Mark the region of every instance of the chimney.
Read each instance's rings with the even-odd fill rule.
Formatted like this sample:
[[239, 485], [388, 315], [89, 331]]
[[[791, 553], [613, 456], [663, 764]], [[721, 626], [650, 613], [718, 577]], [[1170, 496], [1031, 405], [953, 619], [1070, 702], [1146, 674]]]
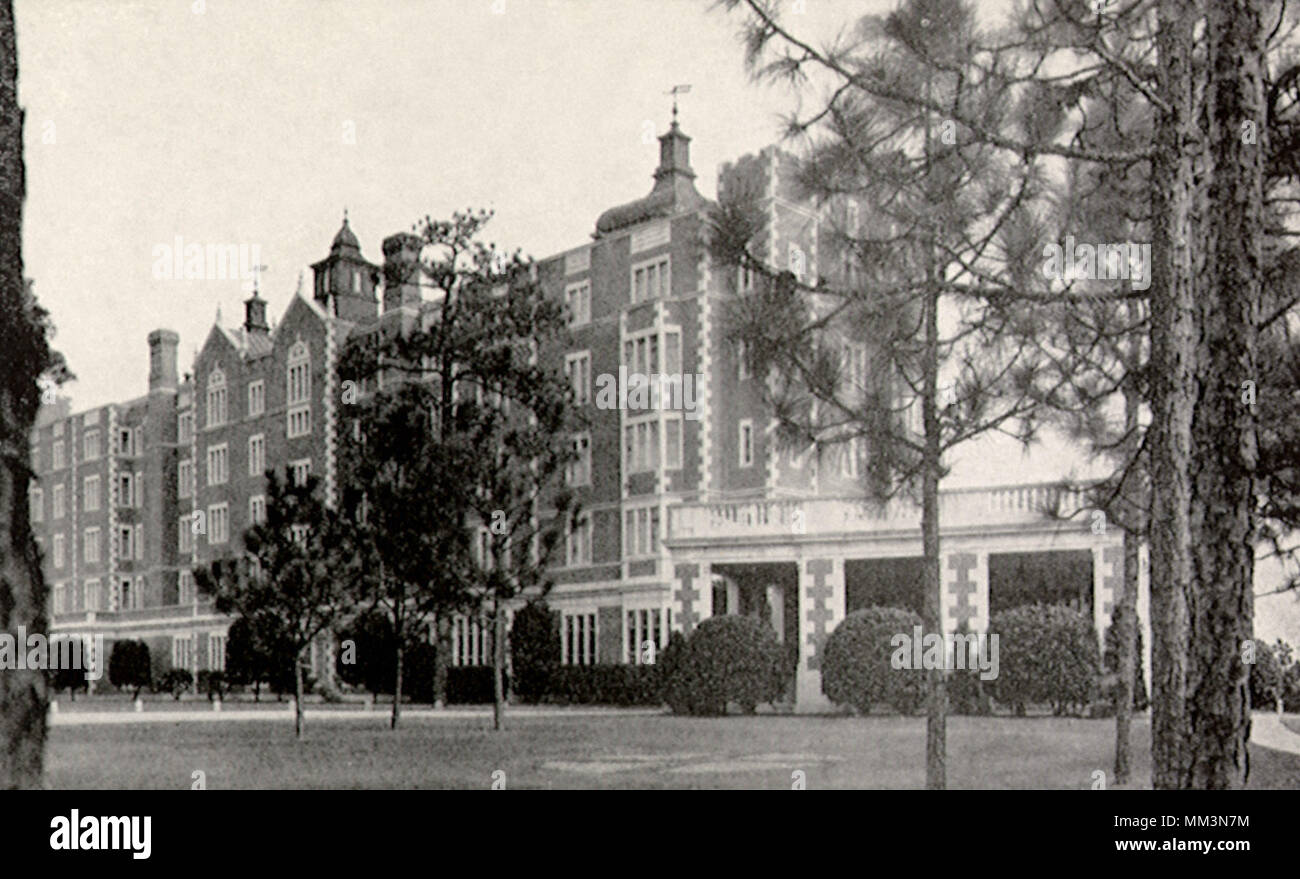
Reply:
[[421, 271], [419, 261], [423, 240], [418, 236], [411, 233], [400, 233], [387, 237], [383, 242], [384, 264], [384, 279], [383, 312], [407, 305], [418, 305], [422, 300], [421, 291]]
[[177, 351], [179, 336], [176, 332], [165, 329], [156, 329], [148, 335], [150, 354], [149, 390], [175, 390], [177, 386]]
[[269, 333], [269, 326], [266, 319], [266, 302], [259, 297], [257, 289], [254, 288], [252, 295], [249, 299], [245, 300], [245, 317], [244, 328], [249, 333], [260, 333], [264, 335]]

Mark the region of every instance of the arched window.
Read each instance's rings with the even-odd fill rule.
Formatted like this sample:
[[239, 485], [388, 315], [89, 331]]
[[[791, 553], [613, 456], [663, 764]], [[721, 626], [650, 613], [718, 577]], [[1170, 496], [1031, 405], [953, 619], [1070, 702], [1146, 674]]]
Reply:
[[305, 435], [311, 432], [311, 374], [310, 351], [308, 345], [300, 340], [293, 345], [289, 352], [287, 372], [287, 396], [288, 416], [287, 435], [291, 438]]
[[227, 419], [227, 408], [226, 381], [224, 372], [217, 366], [209, 376], [207, 384], [207, 425], [211, 426], [224, 424]]

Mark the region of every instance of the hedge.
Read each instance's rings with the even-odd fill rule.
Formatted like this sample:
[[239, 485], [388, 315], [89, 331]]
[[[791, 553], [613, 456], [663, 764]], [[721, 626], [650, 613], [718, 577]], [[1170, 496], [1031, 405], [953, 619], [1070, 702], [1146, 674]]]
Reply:
[[990, 631], [999, 635], [999, 676], [989, 683], [994, 700], [1022, 715], [1030, 704], [1050, 704], [1055, 714], [1080, 713], [1099, 693], [1101, 659], [1097, 636], [1091, 619], [1082, 613], [1064, 606], [1039, 604], [1020, 607], [998, 613], [991, 620]]
[[904, 715], [915, 712], [923, 703], [925, 691], [924, 670], [894, 669], [890, 662], [896, 648], [890, 644], [894, 635], [905, 634], [910, 638], [915, 628], [923, 623], [915, 612], [897, 608], [871, 607], [851, 612], [826, 640], [822, 655], [822, 692], [835, 704], [853, 706], [859, 713], [867, 714], [873, 705], [888, 704]]

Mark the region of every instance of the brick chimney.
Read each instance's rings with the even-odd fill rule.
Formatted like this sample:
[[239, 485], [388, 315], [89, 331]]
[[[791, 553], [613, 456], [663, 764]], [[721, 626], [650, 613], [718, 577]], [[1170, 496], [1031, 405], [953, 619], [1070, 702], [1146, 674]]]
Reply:
[[420, 237], [411, 233], [398, 233], [383, 240], [384, 266], [384, 288], [382, 312], [408, 305], [418, 305], [422, 301], [419, 259], [423, 241]]
[[175, 390], [178, 384], [177, 351], [179, 336], [176, 332], [165, 329], [156, 329], [148, 335], [150, 357], [149, 392], [160, 390]]

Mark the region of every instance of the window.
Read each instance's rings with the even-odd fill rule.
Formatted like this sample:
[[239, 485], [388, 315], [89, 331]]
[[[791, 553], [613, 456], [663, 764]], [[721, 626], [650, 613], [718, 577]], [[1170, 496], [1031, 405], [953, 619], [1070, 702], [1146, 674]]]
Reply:
[[83, 537], [83, 560], [88, 563], [97, 563], [100, 559], [100, 530], [97, 526], [85, 529]]
[[591, 319], [591, 285], [589, 280], [568, 285], [565, 291], [565, 301], [568, 308], [570, 326], [577, 326], [589, 323]]
[[118, 429], [116, 443], [116, 454], [126, 456], [133, 456], [139, 454], [139, 450], [137, 446], [139, 435], [138, 429], [128, 427]]
[[179, 462], [178, 466], [177, 489], [179, 498], [187, 498], [192, 497], [195, 485], [193, 461], [189, 459], [184, 459]]
[[186, 636], [174, 636], [172, 642], [172, 664], [174, 668], [188, 670], [192, 668], [195, 651], [193, 637], [186, 634]]
[[187, 443], [191, 441], [194, 435], [194, 414], [191, 410], [178, 415], [178, 443]]
[[658, 651], [667, 646], [668, 630], [665, 611], [658, 608], [650, 609], [628, 610], [626, 614], [627, 652], [627, 662], [634, 664], [646, 664], [657, 661]]
[[665, 418], [664, 425], [664, 463], [665, 469], [682, 469], [682, 438], [683, 422], [680, 416]]
[[743, 340], [736, 341], [735, 347], [737, 362], [737, 381], [746, 381], [749, 377], [749, 373], [748, 356], [746, 346]]
[[262, 476], [265, 470], [265, 443], [263, 434], [259, 434], [250, 437], [248, 441], [248, 476]]
[[867, 376], [867, 353], [865, 345], [846, 343], [841, 348], [841, 370], [843, 380], [850, 390], [859, 395], [865, 392]]
[[65, 448], [63, 440], [54, 440], [52, 444], [52, 469], [62, 469], [65, 465]]
[[657, 554], [659, 547], [659, 526], [660, 522], [658, 506], [651, 506], [624, 510], [624, 553], [631, 556], [644, 556]]
[[223, 503], [213, 505], [208, 508], [208, 544], [223, 544], [229, 540], [228, 503]]
[[61, 484], [53, 486], [52, 505], [52, 515], [54, 519], [60, 519], [64, 517], [65, 513], [65, 486]]
[[129, 473], [122, 473], [118, 475], [117, 483], [116, 504], [120, 506], [130, 507], [135, 506], [135, 497], [133, 481], [133, 474]]
[[100, 478], [98, 475], [86, 476], [83, 482], [83, 491], [84, 507], [85, 511], [90, 512], [99, 511], [101, 502], [100, 493]]
[[624, 364], [627, 368], [629, 373], [644, 376], [648, 376], [659, 373], [659, 336], [655, 333], [650, 333], [626, 340], [624, 344]]
[[98, 429], [84, 430], [83, 437], [83, 455], [85, 461], [96, 460], [100, 457], [100, 435]]
[[862, 447], [860, 437], [854, 437], [841, 445], [841, 475], [851, 478], [858, 478], [859, 462]]
[[287, 378], [287, 396], [288, 412], [287, 435], [290, 439], [311, 433], [311, 421], [310, 398], [311, 393], [310, 352], [306, 344], [300, 341], [291, 348], [288, 359]]
[[180, 517], [178, 521], [178, 551], [181, 553], [189, 553], [193, 551], [194, 545], [194, 521], [192, 513]]
[[226, 634], [210, 633], [208, 637], [208, 658], [209, 668], [214, 671], [225, 671]]
[[309, 525], [298, 524], [290, 526], [291, 539], [300, 546], [306, 546], [306, 544], [310, 530]]
[[85, 586], [85, 610], [90, 611], [96, 611], [100, 610], [100, 593], [101, 591], [100, 580], [96, 579], [91, 579], [86, 581]]
[[143, 560], [145, 555], [144, 524], [138, 524], [134, 526], [134, 554], [136, 560]]
[[55, 614], [66, 613], [66, 588], [61, 584], [55, 584], [53, 591], [53, 610]]
[[299, 460], [290, 462], [290, 473], [292, 481], [295, 486], [305, 486], [311, 473], [311, 459], [301, 459]]
[[132, 588], [132, 581], [130, 577], [122, 577], [117, 585], [117, 595], [115, 596], [117, 604], [117, 609], [122, 610], [130, 609], [134, 592]]
[[570, 665], [593, 665], [596, 661], [596, 646], [597, 640], [596, 621], [596, 613], [567, 613], [563, 616], [562, 639], [562, 663]]
[[789, 246], [788, 253], [788, 269], [801, 283], [804, 279], [805, 271], [806, 267], [804, 254], [801, 248], [797, 244], [792, 242]]
[[207, 410], [206, 427], [212, 427], [227, 423], [227, 407], [226, 382], [224, 374], [219, 367], [210, 374], [208, 381], [206, 398]]
[[224, 443], [207, 449], [207, 486], [225, 484], [228, 480], [228, 465], [227, 444]]
[[65, 549], [65, 538], [63, 534], [54, 534], [52, 540], [52, 547], [53, 565], [56, 569], [64, 567]]
[[31, 487], [29, 495], [30, 518], [32, 522], [40, 522], [44, 521], [44, 499], [43, 490], [38, 487]]
[[490, 632], [481, 620], [471, 619], [461, 615], [453, 616], [451, 665], [460, 666], [489, 665], [492, 661], [490, 649], [491, 643]]
[[578, 525], [566, 527], [566, 566], [590, 565], [592, 561], [592, 524], [589, 516], [583, 516]]
[[669, 256], [663, 256], [632, 267], [632, 302], [636, 303], [653, 299], [666, 297], [669, 293], [670, 287], [669, 277], [670, 273]]
[[125, 525], [118, 528], [118, 541], [116, 550], [117, 554], [120, 559], [129, 559], [132, 555], [134, 543], [133, 540], [133, 528], [129, 525]]
[[147, 583], [145, 576], [141, 575], [135, 578], [134, 587], [132, 594], [132, 609], [139, 609], [145, 607], [145, 600]]
[[249, 498], [249, 519], [250, 525], [254, 525], [264, 523], [266, 519], [266, 504], [264, 495], [258, 495]]
[[590, 403], [591, 393], [591, 360], [589, 351], [566, 355], [565, 366], [565, 372], [573, 392], [575, 403], [579, 405], [584, 405]]
[[195, 586], [192, 572], [187, 569], [182, 569], [178, 575], [178, 604], [192, 604], [195, 599]]
[[627, 424], [625, 428], [625, 468], [628, 473], [651, 471], [657, 469], [659, 462], [659, 421], [653, 418]]
[[739, 422], [738, 429], [738, 462], [740, 467], [748, 467], [752, 465], [754, 460], [753, 429], [752, 419], [744, 419]]
[[248, 396], [248, 416], [257, 416], [265, 413], [265, 388], [263, 380], [257, 380], [249, 383], [247, 392]]
[[567, 484], [571, 486], [586, 486], [591, 484], [591, 442], [589, 433], [583, 433], [573, 437], [573, 449], [577, 457], [568, 464], [566, 475]]
[[739, 294], [747, 294], [752, 292], [754, 288], [755, 273], [752, 266], [739, 266], [737, 270], [736, 287]]

